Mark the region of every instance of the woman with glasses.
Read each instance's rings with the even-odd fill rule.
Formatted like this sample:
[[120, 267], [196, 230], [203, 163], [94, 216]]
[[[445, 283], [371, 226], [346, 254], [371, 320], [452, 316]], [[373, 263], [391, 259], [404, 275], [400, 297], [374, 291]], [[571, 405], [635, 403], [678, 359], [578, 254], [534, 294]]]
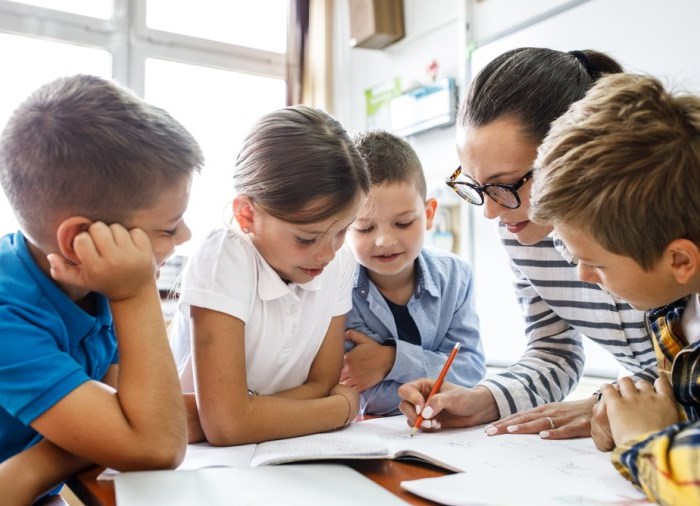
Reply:
[[420, 379], [403, 386], [399, 392], [403, 400], [401, 408], [412, 424], [422, 410], [426, 429], [470, 426], [492, 422], [486, 428], [487, 434], [520, 433], [539, 433], [543, 438], [558, 439], [589, 436], [591, 415], [597, 396], [577, 401], [561, 402], [577, 385], [584, 366], [583, 336], [588, 337], [609, 351], [636, 378], [653, 382], [656, 375], [655, 357], [644, 323], [643, 314], [594, 285], [582, 283], [578, 280], [576, 261], [549, 226], [538, 225], [528, 219], [530, 183], [538, 146], [548, 132], [550, 123], [581, 98], [599, 76], [623, 71], [616, 62], [604, 54], [590, 50], [563, 52], [542, 48], [520, 48], [505, 53], [493, 60], [476, 76], [460, 109], [456, 143], [461, 165], [446, 182], [468, 203], [482, 207], [485, 217], [498, 221], [500, 235], [516, 278], [515, 289], [525, 317], [527, 345], [521, 358], [503, 372], [490, 376], [475, 387], [467, 388], [447, 384], [426, 404], [425, 400], [434, 380]]

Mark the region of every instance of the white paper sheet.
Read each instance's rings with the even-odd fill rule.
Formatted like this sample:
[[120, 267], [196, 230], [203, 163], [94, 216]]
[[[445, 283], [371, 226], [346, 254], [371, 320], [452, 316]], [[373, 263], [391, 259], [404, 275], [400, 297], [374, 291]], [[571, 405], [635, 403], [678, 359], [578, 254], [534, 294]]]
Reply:
[[[489, 467], [483, 469], [439, 477], [407, 481], [400, 483], [403, 489], [427, 499], [449, 506], [500, 506], [507, 505], [530, 506], [627, 506], [652, 504], [645, 500], [644, 496], [618, 475], [613, 477], [604, 469], [595, 477], [589, 472], [587, 477], [579, 478], [574, 473], [566, 472], [557, 473], [549, 469], [539, 475], [537, 469], [515, 469], [511, 466], [506, 466], [495, 472]], [[581, 462], [581, 467], [592, 466], [594, 462]], [[582, 461], [589, 459], [585, 456]]]
[[347, 506], [370, 505], [394, 506], [407, 504], [399, 498], [354, 470], [341, 465], [329, 464], [297, 464], [281, 466], [269, 466], [257, 468], [210, 468], [187, 471], [158, 471], [122, 473], [115, 477], [115, 494], [117, 506], [190, 506], [195, 505], [218, 506], [310, 506], [320, 505]]

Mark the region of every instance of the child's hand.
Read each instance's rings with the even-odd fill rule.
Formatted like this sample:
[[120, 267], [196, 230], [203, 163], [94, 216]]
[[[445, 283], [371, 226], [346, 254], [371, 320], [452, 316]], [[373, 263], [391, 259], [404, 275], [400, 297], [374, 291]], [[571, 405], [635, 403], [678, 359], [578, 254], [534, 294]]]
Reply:
[[653, 385], [645, 381], [640, 381], [635, 384], [631, 378], [623, 378], [619, 380], [617, 390], [611, 385], [605, 385], [601, 388], [602, 398], [605, 403], [611, 431], [616, 445], [620, 445], [628, 440], [646, 433], [656, 432], [679, 421], [676, 403], [671, 384], [666, 378], [658, 378]]
[[354, 347], [344, 355], [344, 363], [341, 373], [341, 383], [352, 388], [359, 393], [381, 382], [386, 376], [393, 366], [396, 354], [396, 348], [392, 346], [387, 346], [380, 344], [362, 332], [350, 329], [345, 332], [346, 340], [353, 343]]
[[595, 445], [598, 450], [606, 452], [614, 449], [615, 444], [608, 417], [606, 401], [604, 397], [602, 397], [596, 404], [593, 409], [593, 415], [591, 421], [591, 436]]
[[95, 222], [86, 231], [76, 235], [72, 244], [78, 260], [77, 264], [69, 261], [58, 254], [51, 254], [47, 257], [51, 267], [51, 275], [57, 281], [105, 294], [112, 302], [127, 299], [134, 296], [147, 284], [154, 282], [155, 270], [155, 260], [150, 241], [146, 233], [139, 229], [128, 230], [119, 224], [107, 225], [101, 222]]
[[342, 396], [346, 398], [350, 406], [348, 417], [346, 420], [348, 423], [354, 420], [357, 416], [359, 412], [359, 394], [352, 389], [342, 384], [339, 384], [332, 388], [329, 395], [331, 396], [336, 395]]

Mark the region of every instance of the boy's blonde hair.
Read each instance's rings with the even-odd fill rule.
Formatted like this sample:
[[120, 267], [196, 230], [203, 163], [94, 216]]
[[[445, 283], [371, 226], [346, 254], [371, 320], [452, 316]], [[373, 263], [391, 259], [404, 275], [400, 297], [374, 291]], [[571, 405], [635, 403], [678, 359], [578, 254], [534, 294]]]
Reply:
[[689, 94], [670, 93], [653, 77], [628, 74], [615, 74], [603, 78], [578, 102], [554, 123], [539, 150], [532, 189], [530, 218], [536, 222], [577, 228], [585, 232], [610, 252], [632, 258], [644, 269], [650, 270], [671, 241], [682, 237], [700, 245], [700, 98]]

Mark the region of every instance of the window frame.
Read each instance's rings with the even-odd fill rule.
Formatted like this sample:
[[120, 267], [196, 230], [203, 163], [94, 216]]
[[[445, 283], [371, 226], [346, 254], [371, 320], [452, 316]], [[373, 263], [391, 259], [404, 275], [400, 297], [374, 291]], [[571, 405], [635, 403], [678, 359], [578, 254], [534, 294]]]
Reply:
[[147, 58], [155, 58], [286, 80], [286, 54], [274, 52], [153, 29], [146, 27], [146, 0], [114, 0], [112, 19], [106, 20], [5, 0], [0, 0], [0, 32], [107, 50], [112, 54], [112, 77], [142, 97], [145, 89], [145, 63]]

